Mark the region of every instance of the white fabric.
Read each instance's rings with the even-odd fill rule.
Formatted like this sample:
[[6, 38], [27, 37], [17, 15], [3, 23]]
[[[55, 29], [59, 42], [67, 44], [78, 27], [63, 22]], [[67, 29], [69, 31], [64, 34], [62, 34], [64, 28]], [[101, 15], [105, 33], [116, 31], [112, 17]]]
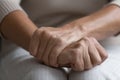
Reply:
[[1, 59], [0, 64], [0, 80], [120, 80], [120, 61], [120, 36], [117, 37], [108, 39], [101, 42], [102, 44], [109, 54], [109, 56], [107, 60], [105, 62], [98, 66], [90, 70], [82, 72], [76, 72], [72, 71], [68, 73], [70, 74], [68, 75], [61, 69], [57, 69], [46, 66], [39, 63], [31, 56], [30, 57], [29, 53], [19, 47], [15, 47], [12, 51], [10, 51], [8, 55]]
[[65, 72], [61, 69], [57, 69], [46, 66], [39, 63], [31, 56], [30, 57], [29, 53], [19, 47], [15, 47], [17, 48], [12, 51], [8, 53], [10, 54], [8, 55], [1, 60], [0, 63], [0, 80], [67, 80], [67, 78]]

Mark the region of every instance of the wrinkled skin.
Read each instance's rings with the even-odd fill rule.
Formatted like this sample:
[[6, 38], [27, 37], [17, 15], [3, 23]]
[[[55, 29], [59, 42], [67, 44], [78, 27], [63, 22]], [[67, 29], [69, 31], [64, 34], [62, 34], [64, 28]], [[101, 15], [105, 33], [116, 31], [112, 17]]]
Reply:
[[103, 47], [99, 44], [95, 38], [83, 38], [83, 39], [74, 43], [70, 45], [66, 48], [65, 48], [61, 54], [60, 55], [58, 59], [58, 64], [59, 62], [60, 66], [67, 66], [72, 67], [73, 70], [77, 71], [81, 71], [90, 69], [97, 65], [101, 64], [107, 57], [108, 56], [106, 52]]
[[37, 58], [37, 59], [46, 64], [54, 67], [58, 67], [57, 60], [57, 58], [64, 48], [68, 46], [70, 44], [77, 41], [82, 38], [84, 34], [81, 32], [83, 31], [81, 31], [76, 28], [68, 29], [70, 28], [65, 29], [61, 28], [44, 27], [37, 29], [34, 33], [31, 41], [30, 48], [30, 53]]
[[57, 28], [47, 27], [43, 27], [38, 29], [34, 32], [31, 42], [30, 47], [30, 49], [31, 55], [35, 56], [40, 62], [42, 62], [47, 65], [55, 67], [64, 66], [68, 66], [72, 68], [72, 69], [77, 71], [81, 71], [85, 70], [90, 69], [95, 66], [101, 63], [107, 58], [107, 54], [100, 44], [98, 43], [96, 39], [92, 38], [85, 37], [85, 35], [82, 30], [83, 29], [79, 30], [79, 29], [75, 27], [71, 29], [72, 28], [66, 28], [68, 29], [62, 28]]

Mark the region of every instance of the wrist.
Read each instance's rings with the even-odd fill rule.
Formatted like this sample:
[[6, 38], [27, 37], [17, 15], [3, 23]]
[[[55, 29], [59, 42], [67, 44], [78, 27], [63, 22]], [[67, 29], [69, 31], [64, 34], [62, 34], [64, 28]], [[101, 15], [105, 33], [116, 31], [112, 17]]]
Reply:
[[28, 46], [29, 46], [30, 39], [33, 33], [36, 29], [37, 28], [33, 23], [28, 17], [28, 16], [25, 15], [27, 14], [23, 14], [25, 13], [19, 10], [16, 11], [12, 12], [5, 17], [2, 22], [0, 26], [1, 27], [1, 31], [3, 34], [5, 38], [6, 39], [12, 41], [14, 43], [15, 43], [20, 46], [27, 50], [28, 50]]

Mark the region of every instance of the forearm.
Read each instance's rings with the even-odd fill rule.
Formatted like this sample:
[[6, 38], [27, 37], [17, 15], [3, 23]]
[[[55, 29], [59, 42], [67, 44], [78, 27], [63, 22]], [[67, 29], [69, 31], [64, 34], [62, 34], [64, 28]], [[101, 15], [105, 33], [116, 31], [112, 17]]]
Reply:
[[97, 38], [99, 40], [106, 38], [110, 36], [116, 35], [116, 34], [120, 32], [120, 8], [116, 6], [112, 5], [110, 6], [108, 6], [93, 14], [84, 18], [83, 21], [84, 21], [82, 25], [86, 28], [86, 32], [88, 32], [88, 36], [91, 36]]
[[0, 30], [3, 34], [5, 38], [6, 39], [7, 39], [13, 42], [27, 50], [28, 50], [30, 41], [30, 39], [33, 33], [37, 28], [32, 22], [26, 15], [27, 14], [25, 14], [21, 11], [17, 10], [19, 11], [15, 11], [6, 16], [3, 20], [0, 26]]
[[68, 25], [74, 25], [71, 27], [76, 26], [77, 26], [80, 30], [82, 26], [82, 30], [83, 29], [86, 34], [87, 32], [87, 36], [91, 36], [96, 38], [97, 40], [101, 40], [110, 36], [116, 35], [116, 34], [120, 32], [120, 9], [119, 7], [114, 5], [111, 5], [106, 7], [104, 8], [103, 8], [95, 13], [94, 13], [90, 15], [74, 21]]

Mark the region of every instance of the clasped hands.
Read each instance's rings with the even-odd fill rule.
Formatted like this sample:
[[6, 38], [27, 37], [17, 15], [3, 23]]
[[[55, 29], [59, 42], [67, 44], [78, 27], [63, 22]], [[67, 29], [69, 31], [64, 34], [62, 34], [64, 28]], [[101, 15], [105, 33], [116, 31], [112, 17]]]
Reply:
[[97, 65], [101, 64], [107, 57], [108, 56], [106, 52], [102, 46], [100, 45], [96, 39], [91, 37], [87, 37], [87, 34], [84, 34], [84, 32], [81, 28], [81, 30], [76, 27], [70, 28], [58, 28], [46, 27], [42, 27], [38, 29], [37, 29], [34, 33], [31, 39], [30, 46], [29, 50], [30, 50], [31, 55], [33, 55], [36, 59], [45, 64], [54, 67], [70, 67], [74, 70], [77, 71], [81, 71], [90, 69]]

